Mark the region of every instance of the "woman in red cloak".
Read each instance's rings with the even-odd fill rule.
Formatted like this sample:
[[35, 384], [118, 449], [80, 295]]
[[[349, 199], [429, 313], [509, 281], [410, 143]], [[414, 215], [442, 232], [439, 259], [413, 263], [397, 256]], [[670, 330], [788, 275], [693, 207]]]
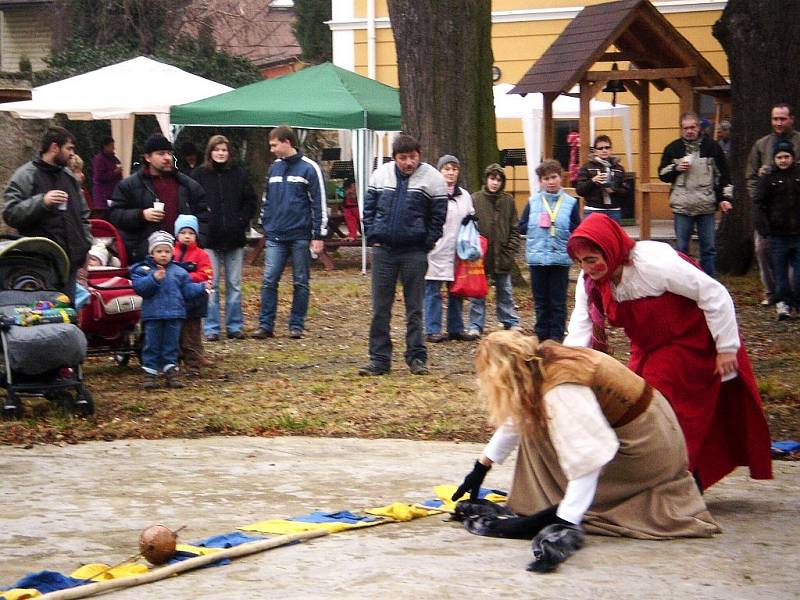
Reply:
[[675, 412], [686, 439], [689, 467], [702, 489], [706, 489], [740, 465], [749, 466], [751, 478], [766, 479], [772, 478], [769, 433], [750, 362], [739, 335], [732, 299], [724, 286], [706, 274], [689, 259], [666, 244], [649, 241], [634, 242], [616, 222], [604, 215], [591, 215], [572, 234], [567, 249], [582, 271], [576, 286], [576, 301], [564, 345], [585, 346], [608, 352], [604, 322], [623, 328], [631, 343], [629, 367], [666, 397]]

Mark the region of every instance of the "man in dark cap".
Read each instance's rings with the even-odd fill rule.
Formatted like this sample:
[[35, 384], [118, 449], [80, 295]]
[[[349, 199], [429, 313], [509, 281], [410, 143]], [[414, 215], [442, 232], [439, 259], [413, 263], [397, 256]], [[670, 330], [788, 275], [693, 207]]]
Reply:
[[109, 220], [119, 229], [125, 243], [129, 263], [139, 262], [147, 256], [147, 240], [149, 235], [158, 230], [172, 230], [177, 214], [192, 214], [197, 216], [200, 226], [199, 244], [203, 246], [206, 240], [208, 216], [204, 190], [196, 181], [174, 169], [173, 147], [170, 141], [160, 134], [153, 134], [147, 139], [143, 153], [144, 164], [138, 172], [126, 178], [117, 186], [110, 200]]

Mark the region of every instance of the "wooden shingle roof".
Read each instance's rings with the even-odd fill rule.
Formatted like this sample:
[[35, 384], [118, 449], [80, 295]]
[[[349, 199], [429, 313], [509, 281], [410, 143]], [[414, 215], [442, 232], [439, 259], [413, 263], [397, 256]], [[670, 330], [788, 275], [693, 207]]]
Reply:
[[[631, 61], [639, 69], [696, 67], [696, 74], [691, 80], [692, 86], [711, 86], [724, 85], [726, 81], [690, 42], [647, 0], [619, 0], [614, 2], [587, 6], [572, 20], [560, 35], [510, 92], [518, 94], [541, 92], [561, 93], [569, 91], [595, 63], [599, 61], [612, 45]], [[656, 85], [663, 89], [664, 83], [657, 80]]]

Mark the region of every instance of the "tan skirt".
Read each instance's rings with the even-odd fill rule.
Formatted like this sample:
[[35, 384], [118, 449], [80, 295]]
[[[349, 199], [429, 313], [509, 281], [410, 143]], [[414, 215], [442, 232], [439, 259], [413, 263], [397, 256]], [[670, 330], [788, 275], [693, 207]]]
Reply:
[[[583, 525], [587, 532], [613, 536], [623, 536], [644, 539], [666, 539], [680, 537], [709, 537], [721, 530], [707, 509], [692, 477], [687, 469], [687, 453], [683, 435], [671, 407], [660, 393], [655, 392], [650, 407], [636, 420], [615, 430], [620, 446], [616, 455], [602, 471], [593, 503], [585, 515]], [[568, 480], [562, 471], [549, 437], [522, 436], [508, 506], [518, 514], [529, 515], [560, 502], [563, 498]]]

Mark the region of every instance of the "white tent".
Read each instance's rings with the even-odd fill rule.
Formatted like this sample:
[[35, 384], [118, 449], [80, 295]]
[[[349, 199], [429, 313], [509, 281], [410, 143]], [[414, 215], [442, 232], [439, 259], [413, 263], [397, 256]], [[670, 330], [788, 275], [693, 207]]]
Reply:
[[165, 137], [172, 139], [169, 123], [170, 107], [230, 91], [232, 88], [189, 73], [175, 67], [144, 57], [139, 57], [60, 81], [34, 88], [31, 100], [0, 104], [0, 110], [12, 112], [15, 116], [26, 119], [52, 118], [56, 113], [65, 113], [70, 120], [110, 119], [117, 154], [121, 161], [125, 176], [130, 173], [135, 115], [154, 114]]
[[[496, 118], [521, 118], [527, 161], [529, 185], [532, 192], [539, 189], [535, 170], [542, 158], [543, 112], [543, 95], [538, 93], [528, 94], [524, 96], [508, 93], [514, 86], [510, 84], [498, 84], [493, 87], [495, 111]], [[632, 152], [630, 118], [630, 107], [626, 105], [615, 105], [593, 99], [590, 104], [591, 124], [590, 139], [595, 138], [595, 117], [618, 117], [622, 119], [623, 136], [625, 147], [627, 166], [632, 165]], [[560, 95], [553, 103], [553, 116], [557, 119], [580, 119], [580, 101], [576, 98]]]

